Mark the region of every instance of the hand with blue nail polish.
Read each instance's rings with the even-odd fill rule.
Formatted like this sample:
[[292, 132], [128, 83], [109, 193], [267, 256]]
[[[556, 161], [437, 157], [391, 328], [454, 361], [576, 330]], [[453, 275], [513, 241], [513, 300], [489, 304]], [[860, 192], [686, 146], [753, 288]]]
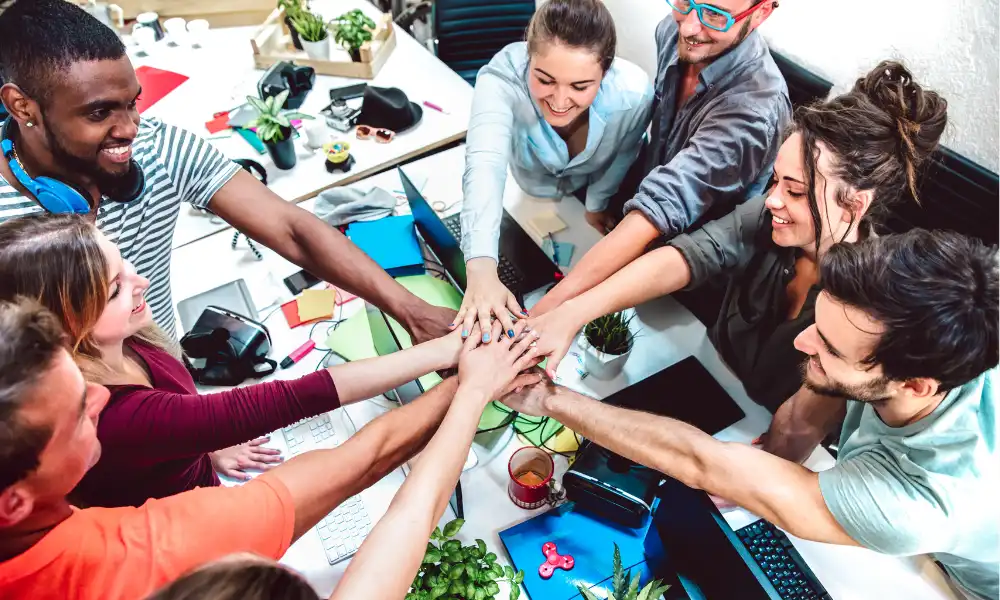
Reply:
[[[471, 259], [467, 263], [467, 284], [464, 298], [455, 321], [462, 324], [465, 331], [471, 330], [473, 324], [478, 322], [480, 329], [487, 333], [481, 342], [487, 343], [496, 341], [514, 329], [514, 315], [526, 316], [525, 312], [511, 293], [500, 281], [497, 274], [497, 265], [494, 259], [485, 257]], [[494, 318], [501, 323], [500, 333], [495, 335], [490, 333]]]

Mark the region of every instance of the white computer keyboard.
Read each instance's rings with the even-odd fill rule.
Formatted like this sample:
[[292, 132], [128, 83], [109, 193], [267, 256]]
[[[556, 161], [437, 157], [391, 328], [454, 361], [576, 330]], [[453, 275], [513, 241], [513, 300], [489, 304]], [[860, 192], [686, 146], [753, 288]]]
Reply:
[[[354, 496], [349, 498], [319, 522], [315, 528], [330, 564], [335, 564], [354, 555], [373, 526], [366, 508], [360, 496]], [[281, 429], [289, 452], [293, 456], [312, 449], [337, 447], [339, 442], [328, 412]]]

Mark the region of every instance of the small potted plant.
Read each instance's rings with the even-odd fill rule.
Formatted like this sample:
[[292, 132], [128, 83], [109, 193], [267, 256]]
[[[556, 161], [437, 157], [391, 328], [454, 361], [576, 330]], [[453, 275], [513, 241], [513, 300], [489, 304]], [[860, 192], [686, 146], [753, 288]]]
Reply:
[[295, 48], [301, 50], [303, 49], [299, 35], [293, 24], [293, 20], [296, 15], [304, 9], [302, 0], [278, 0], [277, 6], [285, 11], [284, 23], [289, 31], [292, 43]]
[[265, 100], [252, 96], [247, 97], [248, 102], [260, 113], [248, 126], [256, 129], [257, 136], [265, 145], [276, 167], [283, 170], [291, 169], [296, 163], [296, 156], [292, 133], [291, 119], [313, 119], [310, 115], [292, 111], [283, 111], [282, 108], [288, 95], [288, 90], [284, 90], [276, 96], [270, 96]]
[[306, 10], [301, 10], [292, 20], [293, 28], [297, 31], [303, 48], [310, 58], [316, 60], [329, 60], [329, 35], [326, 24], [322, 18]]
[[[639, 586], [639, 577], [632, 578], [631, 571], [623, 572], [620, 551], [615, 543], [612, 582], [612, 590], [605, 590], [607, 600], [659, 600], [665, 592], [669, 589], [670, 585], [664, 585], [660, 579], [650, 581], [640, 591]], [[578, 589], [585, 600], [600, 600], [598, 596], [588, 588], [578, 584]]]
[[523, 571], [516, 571], [510, 566], [500, 566], [496, 553], [488, 552], [484, 540], [476, 539], [474, 545], [464, 546], [455, 538], [465, 521], [457, 519], [447, 524], [443, 530], [436, 528], [432, 534], [424, 558], [405, 600], [446, 599], [481, 600], [496, 598], [500, 591], [498, 581], [507, 581], [510, 586], [509, 600], [517, 600], [520, 596], [520, 585], [524, 577]]
[[376, 23], [359, 9], [354, 9], [342, 15], [331, 22], [334, 28], [334, 36], [335, 42], [345, 48], [354, 62], [360, 62], [360, 49], [363, 44], [371, 40]]
[[619, 312], [597, 318], [586, 325], [580, 344], [584, 352], [584, 368], [591, 374], [600, 379], [613, 379], [621, 372], [632, 348], [635, 336], [631, 330], [630, 325], [634, 315], [626, 317], [624, 313]]

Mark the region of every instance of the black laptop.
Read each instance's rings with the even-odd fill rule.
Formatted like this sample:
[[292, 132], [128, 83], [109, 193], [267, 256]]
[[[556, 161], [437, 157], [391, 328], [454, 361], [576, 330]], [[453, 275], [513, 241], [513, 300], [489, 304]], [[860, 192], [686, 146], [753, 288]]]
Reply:
[[[522, 304], [524, 295], [557, 282], [563, 275], [559, 268], [504, 209], [500, 227], [498, 277]], [[418, 231], [423, 239], [461, 290], [465, 291], [467, 283], [465, 259], [460, 246], [462, 235], [460, 213], [442, 219], [400, 168], [398, 172]]]

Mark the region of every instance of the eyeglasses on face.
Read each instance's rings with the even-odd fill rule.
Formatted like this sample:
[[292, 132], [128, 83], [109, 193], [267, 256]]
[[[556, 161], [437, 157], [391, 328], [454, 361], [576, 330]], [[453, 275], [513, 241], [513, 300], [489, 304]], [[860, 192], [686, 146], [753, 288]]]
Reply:
[[706, 27], [721, 32], [726, 32], [734, 25], [750, 15], [768, 0], [760, 0], [746, 10], [734, 15], [727, 11], [709, 4], [700, 3], [695, 0], [667, 0], [668, 5], [675, 11], [685, 16], [695, 9], [699, 21]]

